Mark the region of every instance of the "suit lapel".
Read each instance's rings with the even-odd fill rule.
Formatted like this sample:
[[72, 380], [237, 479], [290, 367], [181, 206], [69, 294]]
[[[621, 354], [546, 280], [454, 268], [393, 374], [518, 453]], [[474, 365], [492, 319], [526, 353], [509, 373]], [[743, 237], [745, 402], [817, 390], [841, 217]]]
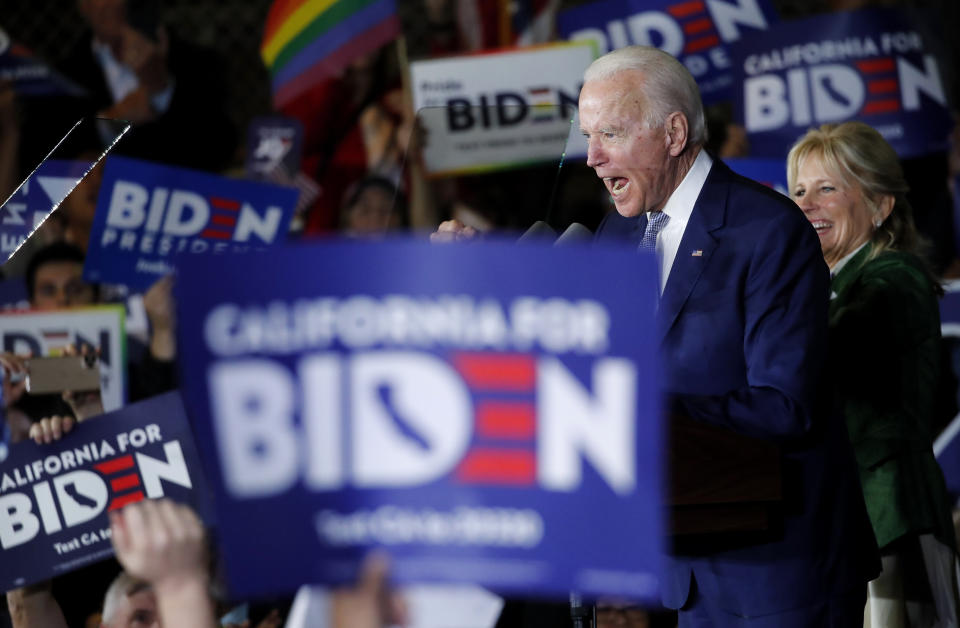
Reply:
[[659, 305], [659, 323], [658, 327], [661, 342], [672, 326], [709, 261], [717, 243], [712, 233], [722, 226], [725, 214], [728, 183], [725, 173], [726, 167], [716, 159], [695, 204], [683, 235]]

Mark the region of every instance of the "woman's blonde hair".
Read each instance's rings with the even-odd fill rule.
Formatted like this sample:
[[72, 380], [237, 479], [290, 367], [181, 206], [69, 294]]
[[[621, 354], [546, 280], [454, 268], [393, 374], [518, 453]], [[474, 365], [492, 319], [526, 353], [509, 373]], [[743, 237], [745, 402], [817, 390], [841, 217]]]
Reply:
[[788, 154], [787, 163], [788, 185], [792, 195], [800, 165], [808, 156], [818, 157], [826, 170], [836, 173], [849, 185], [854, 183], [860, 187], [868, 208], [874, 213], [879, 212], [879, 201], [882, 196], [889, 195], [894, 198], [894, 206], [889, 216], [872, 234], [872, 258], [886, 250], [906, 251], [923, 256], [925, 245], [914, 224], [911, 207], [906, 197], [908, 187], [895, 151], [874, 128], [862, 122], [850, 121], [838, 124], [827, 124], [811, 129], [795, 143]]

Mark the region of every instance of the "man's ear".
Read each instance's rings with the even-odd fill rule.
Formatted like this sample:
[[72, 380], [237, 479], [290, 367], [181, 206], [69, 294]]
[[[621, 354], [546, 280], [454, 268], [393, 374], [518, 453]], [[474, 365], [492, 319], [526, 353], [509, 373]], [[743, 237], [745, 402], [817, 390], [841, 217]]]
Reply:
[[686, 146], [688, 139], [688, 133], [689, 129], [686, 117], [682, 112], [673, 112], [667, 116], [664, 124], [666, 141], [666, 148], [671, 156], [676, 157], [682, 153]]

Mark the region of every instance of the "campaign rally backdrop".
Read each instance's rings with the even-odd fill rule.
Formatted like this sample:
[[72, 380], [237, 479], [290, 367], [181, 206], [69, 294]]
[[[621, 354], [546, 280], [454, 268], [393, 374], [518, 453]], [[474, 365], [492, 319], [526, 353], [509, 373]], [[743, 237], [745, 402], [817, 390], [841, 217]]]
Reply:
[[703, 99], [707, 104], [730, 99], [735, 83], [732, 76], [732, 65], [728, 49], [734, 42], [752, 38], [777, 21], [776, 14], [769, 0], [601, 0], [559, 12], [558, 29], [564, 39], [593, 41], [597, 46], [599, 55], [629, 45], [646, 45], [658, 47], [676, 57], [686, 66], [696, 80]]
[[68, 195], [93, 165], [92, 162], [48, 159], [41, 163], [37, 169], [14, 193], [0, 208], [0, 262], [5, 262], [16, 249], [63, 199]]
[[27, 440], [11, 447], [7, 458], [0, 465], [0, 584], [3, 590], [24, 586], [79, 568], [112, 555], [108, 512], [143, 499], [165, 497], [191, 505], [205, 521], [211, 521], [208, 489], [204, 483], [180, 395], [172, 392], [86, 421], [54, 443], [39, 445]]
[[101, 375], [101, 395], [104, 409], [108, 411], [118, 409], [125, 404], [127, 393], [127, 347], [124, 326], [124, 309], [122, 305], [101, 305], [46, 312], [0, 313], [0, 350], [21, 355], [30, 353], [35, 357], [61, 355], [64, 347], [71, 344], [81, 348], [85, 346], [98, 352]]
[[303, 582], [338, 583], [354, 581], [362, 558], [371, 547], [384, 547], [391, 555], [391, 575], [401, 582], [469, 582], [501, 592], [567, 597], [568, 592], [656, 600], [663, 528], [661, 418], [653, 320], [657, 291], [654, 258], [637, 254], [635, 247], [600, 249], [492, 242], [441, 246], [411, 240], [380, 243], [334, 242], [211, 259], [183, 266], [177, 282], [181, 382], [215, 497], [231, 593], [241, 596], [293, 590]]
[[784, 160], [756, 158], [731, 158], [723, 160], [734, 172], [772, 188], [784, 195], [789, 196], [787, 184], [786, 165]]
[[286, 238], [298, 194], [295, 188], [234, 179], [122, 157], [112, 156], [106, 162], [84, 269], [86, 281], [124, 284], [134, 291], [144, 291], [158, 279], [172, 271], [177, 258], [237, 251], [270, 246]]
[[587, 42], [554, 44], [465, 56], [419, 61], [410, 64], [414, 107], [424, 131], [423, 158], [428, 173], [435, 176], [475, 173], [547, 162], [559, 163], [571, 134], [571, 121], [575, 113], [584, 71], [596, 56], [594, 46]]
[[733, 47], [736, 119], [747, 129], [752, 155], [784, 159], [791, 145], [810, 127], [856, 119], [875, 127], [902, 157], [912, 157], [946, 149], [952, 123], [939, 64], [932, 49], [934, 44], [908, 12], [895, 9], [872, 9], [853, 12], [841, 12], [779, 24], [741, 41]]

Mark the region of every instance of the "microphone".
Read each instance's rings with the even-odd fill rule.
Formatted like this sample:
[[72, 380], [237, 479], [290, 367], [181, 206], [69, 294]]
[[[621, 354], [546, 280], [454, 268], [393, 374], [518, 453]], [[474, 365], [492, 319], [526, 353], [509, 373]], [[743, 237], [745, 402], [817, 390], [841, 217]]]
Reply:
[[541, 220], [534, 223], [518, 238], [517, 243], [536, 241], [547, 239], [553, 240], [556, 236], [556, 231], [544, 221]]
[[566, 246], [571, 244], [592, 241], [593, 237], [593, 233], [588, 228], [581, 224], [574, 222], [558, 237], [553, 246]]

